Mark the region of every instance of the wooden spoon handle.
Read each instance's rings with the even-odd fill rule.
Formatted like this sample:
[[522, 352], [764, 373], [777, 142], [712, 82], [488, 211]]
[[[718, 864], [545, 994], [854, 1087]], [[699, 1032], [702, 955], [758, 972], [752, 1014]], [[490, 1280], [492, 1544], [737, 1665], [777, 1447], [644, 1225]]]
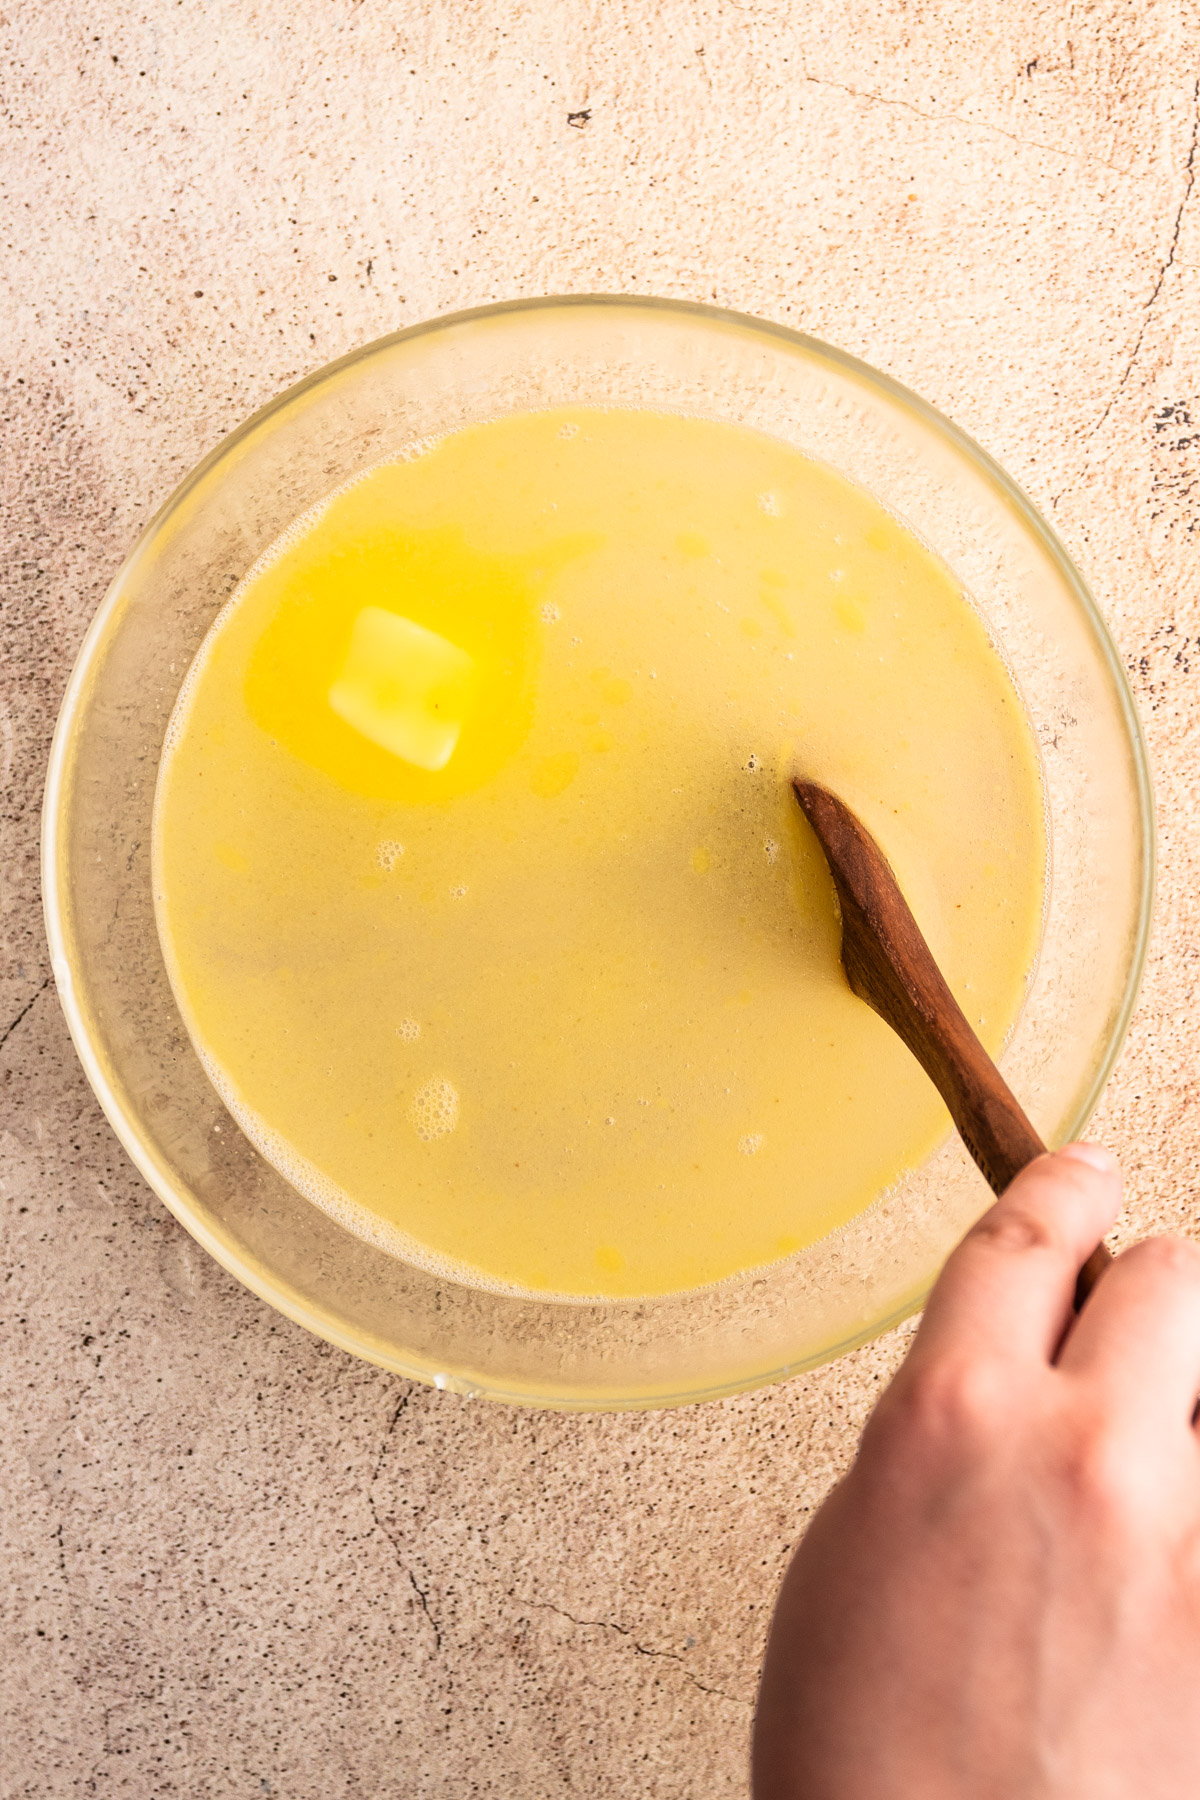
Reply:
[[[1046, 1149], [1017, 1099], [964, 1016], [922, 940], [929, 968], [944, 991], [941, 1014], [943, 1029], [935, 1049], [928, 1033], [900, 1033], [942, 1093], [963, 1141], [995, 1193], [1002, 1194], [1017, 1174]], [[1107, 1246], [1100, 1241], [1078, 1274], [1074, 1299], [1078, 1311], [1099, 1278], [1113, 1260]], [[950, 1007], [956, 1016], [953, 1030], [947, 1030]], [[851, 979], [851, 986], [873, 1005], [868, 995]], [[883, 1016], [896, 1023], [891, 1012]]]
[[[1014, 1177], [1046, 1148], [957, 1003], [912, 914], [882, 851], [854, 814], [837, 797], [813, 783], [796, 780], [793, 788], [826, 853], [842, 910], [842, 958], [850, 986], [899, 1035], [941, 1093], [963, 1141], [994, 1191], [1002, 1194]], [[1080, 1271], [1075, 1304], [1080, 1304], [1112, 1258], [1101, 1243]]]

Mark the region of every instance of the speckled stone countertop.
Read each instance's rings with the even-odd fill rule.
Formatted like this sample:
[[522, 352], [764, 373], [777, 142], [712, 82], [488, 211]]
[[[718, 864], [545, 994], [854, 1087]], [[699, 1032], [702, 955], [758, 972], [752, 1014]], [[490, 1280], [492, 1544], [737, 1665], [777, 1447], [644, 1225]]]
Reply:
[[1138, 689], [1156, 771], [1162, 863], [1156, 934], [1141, 1007], [1097, 1124], [1129, 1170], [1128, 1229], [1196, 1228], [1195, 998], [1200, 938], [1200, 153], [1200, 24], [1189, 0], [973, 0], [525, 0], [309, 0], [51, 7], [17, 0], [3, 19], [3, 489], [0, 1158], [7, 1239], [3, 1317], [5, 1798], [89, 1795], [509, 1800], [744, 1796], [747, 1723], [772, 1590], [790, 1545], [844, 1463], [905, 1333], [772, 1391], [668, 1415], [568, 1418], [522, 1414], [412, 1387], [316, 1342], [236, 1286], [175, 1224], [125, 1161], [78, 1068], [51, 985], [38, 903], [37, 816], [50, 733], [73, 654], [124, 549], [180, 477], [229, 427], [302, 373], [401, 323], [517, 294], [620, 289], [715, 301], [810, 330], [909, 383], [982, 442], [1044, 508], [1091, 581]]

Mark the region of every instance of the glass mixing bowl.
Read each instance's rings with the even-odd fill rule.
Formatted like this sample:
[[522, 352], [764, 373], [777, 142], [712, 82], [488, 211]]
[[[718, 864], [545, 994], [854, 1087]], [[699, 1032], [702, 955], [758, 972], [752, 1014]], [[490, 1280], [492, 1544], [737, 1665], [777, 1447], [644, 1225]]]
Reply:
[[144, 1178], [198, 1241], [254, 1292], [325, 1339], [410, 1378], [512, 1402], [571, 1409], [662, 1406], [711, 1398], [786, 1376], [865, 1341], [919, 1306], [947, 1252], [990, 1197], [956, 1138], [846, 1228], [787, 1260], [709, 1289], [641, 1302], [546, 1302], [481, 1291], [408, 1265], [350, 1234], [288, 1185], [239, 1132], [203, 1072], [172, 998], [156, 935], [150, 884], [151, 809], [161, 744], [179, 687], [209, 624], [241, 577], [288, 524], [349, 477], [418, 440], [515, 411], [579, 404], [665, 409], [743, 424], [782, 440], [864, 486], [946, 562], [984, 617], [1021, 690], [1041, 748], [1053, 869], [1038, 967], [1001, 1065], [1043, 1136], [1054, 1143], [1078, 1132], [1098, 1096], [1126, 1029], [1144, 954], [1152, 883], [1152, 810], [1144, 748], [1122, 666], [1084, 583], [1048, 527], [1003, 472], [966, 437], [911, 393], [852, 358], [783, 328], [713, 309], [633, 298], [580, 297], [504, 305], [440, 319], [384, 339], [312, 375], [235, 431], [181, 486], [136, 544], [91, 626], [69, 684], [53, 746], [44, 808], [45, 901], [54, 975], [77, 1050], [107, 1116]]

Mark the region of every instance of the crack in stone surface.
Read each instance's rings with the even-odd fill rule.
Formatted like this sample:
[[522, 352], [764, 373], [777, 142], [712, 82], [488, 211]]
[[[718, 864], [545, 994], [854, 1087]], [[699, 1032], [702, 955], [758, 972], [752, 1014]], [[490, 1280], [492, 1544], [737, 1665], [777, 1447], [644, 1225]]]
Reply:
[[1158, 270], [1152, 290], [1143, 308], [1143, 317], [1126, 365], [1103, 412], [1087, 434], [1088, 440], [1101, 429], [1128, 382], [1139, 356], [1152, 313], [1161, 293], [1167, 275], [1175, 263], [1183, 216], [1194, 186], [1197, 150], [1200, 139], [1200, 76], [1194, 82], [1192, 131], [1184, 172], [1183, 190], [1175, 214], [1168, 248]]
[[[403, 1565], [412, 1589], [425, 1616], [433, 1632], [435, 1650], [440, 1650], [442, 1646], [442, 1634], [430, 1608], [427, 1590], [421, 1587], [412, 1569]], [[397, 1549], [395, 1541], [385, 1527], [385, 1534]]]
[[[581, 1618], [553, 1602], [513, 1594], [509, 1589], [507, 1597], [519, 1605], [553, 1612], [578, 1628], [589, 1628], [615, 1632], [639, 1656], [672, 1661], [690, 1684], [705, 1694], [723, 1699], [737, 1707], [748, 1703], [718, 1686], [704, 1681], [689, 1668], [683, 1653], [645, 1644], [635, 1637], [631, 1628], [615, 1620]], [[392, 1412], [378, 1450], [367, 1491], [367, 1501], [374, 1526], [392, 1547], [398, 1566], [407, 1578], [433, 1634], [435, 1650], [441, 1650], [443, 1643], [442, 1631], [430, 1605], [428, 1590], [422, 1587], [406, 1558], [402, 1542], [381, 1515], [375, 1501], [375, 1486], [380, 1476], [389, 1447], [401, 1418], [412, 1398], [409, 1392], [400, 1396]], [[499, 1572], [493, 1568], [488, 1572], [498, 1588], [503, 1585]]]
[[410, 1402], [411, 1394], [405, 1392], [400, 1397], [393, 1411], [378, 1452], [367, 1491], [367, 1503], [375, 1526], [392, 1547], [399, 1567], [406, 1576], [433, 1634], [435, 1651], [441, 1651], [443, 1641], [441, 1629], [430, 1607], [428, 1591], [420, 1585], [413, 1570], [405, 1558], [401, 1541], [380, 1515], [375, 1501], [374, 1490], [390, 1443], [400, 1419]]
[[701, 1691], [724, 1699], [735, 1705], [745, 1705], [743, 1701], [719, 1687], [705, 1683], [688, 1668], [684, 1656], [679, 1652], [644, 1645], [634, 1637], [631, 1628], [612, 1620], [579, 1618], [555, 1603], [526, 1596], [512, 1596], [518, 1604], [551, 1611], [580, 1628], [592, 1628], [612, 1631], [628, 1641], [635, 1653], [646, 1657], [667, 1659], [676, 1663], [687, 1680]]
[[24, 1006], [0, 1035], [0, 1049], [4, 1045], [17, 1029], [50, 984], [51, 976], [47, 975]]
[[1134, 172], [1107, 161], [1040, 140], [1029, 139], [984, 120], [966, 118], [962, 115], [927, 113], [909, 101], [868, 90], [860, 90], [831, 79], [805, 73], [803, 80], [808, 84], [830, 88], [867, 103], [905, 110], [920, 120], [938, 125], [956, 124], [974, 131], [990, 132], [1024, 148], [1044, 151], [1071, 161], [1084, 162], [1090, 166], [1102, 167], [1126, 179]]

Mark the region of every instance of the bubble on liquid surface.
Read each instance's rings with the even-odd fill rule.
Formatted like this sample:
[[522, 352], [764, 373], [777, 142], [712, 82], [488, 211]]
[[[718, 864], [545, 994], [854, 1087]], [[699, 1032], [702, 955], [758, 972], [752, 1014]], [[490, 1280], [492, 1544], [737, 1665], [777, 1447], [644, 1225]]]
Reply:
[[405, 853], [403, 844], [395, 840], [384, 840], [376, 848], [376, 859], [382, 869], [386, 872], [391, 872]]
[[397, 1035], [405, 1041], [412, 1042], [420, 1038], [421, 1030], [420, 1022], [413, 1018], [406, 1018], [400, 1022], [397, 1028]]
[[458, 883], [449, 889], [451, 897], [462, 898], [466, 896], [469, 890], [467, 883]]
[[432, 1141], [449, 1134], [456, 1128], [459, 1119], [460, 1099], [458, 1092], [451, 1082], [443, 1077], [433, 1077], [424, 1083], [414, 1095], [410, 1108], [410, 1116], [418, 1137], [425, 1141]]
[[552, 602], [548, 602], [541, 607], [540, 614], [543, 621], [547, 623], [555, 623], [561, 618], [560, 608]]
[[780, 850], [780, 845], [777, 840], [769, 838], [765, 842], [765, 850], [766, 858], [769, 864], [773, 864], [777, 861]]
[[740, 1153], [747, 1156], [753, 1156], [760, 1150], [764, 1142], [763, 1134], [753, 1133], [744, 1135], [740, 1138], [738, 1146]]
[[766, 491], [757, 495], [757, 505], [764, 514], [770, 517], [778, 517], [782, 515], [783, 509], [780, 497], [776, 492]]
[[563, 439], [568, 439], [572, 438], [578, 434], [580, 427], [574, 423], [568, 422], [561, 426], [558, 433], [559, 437]]

